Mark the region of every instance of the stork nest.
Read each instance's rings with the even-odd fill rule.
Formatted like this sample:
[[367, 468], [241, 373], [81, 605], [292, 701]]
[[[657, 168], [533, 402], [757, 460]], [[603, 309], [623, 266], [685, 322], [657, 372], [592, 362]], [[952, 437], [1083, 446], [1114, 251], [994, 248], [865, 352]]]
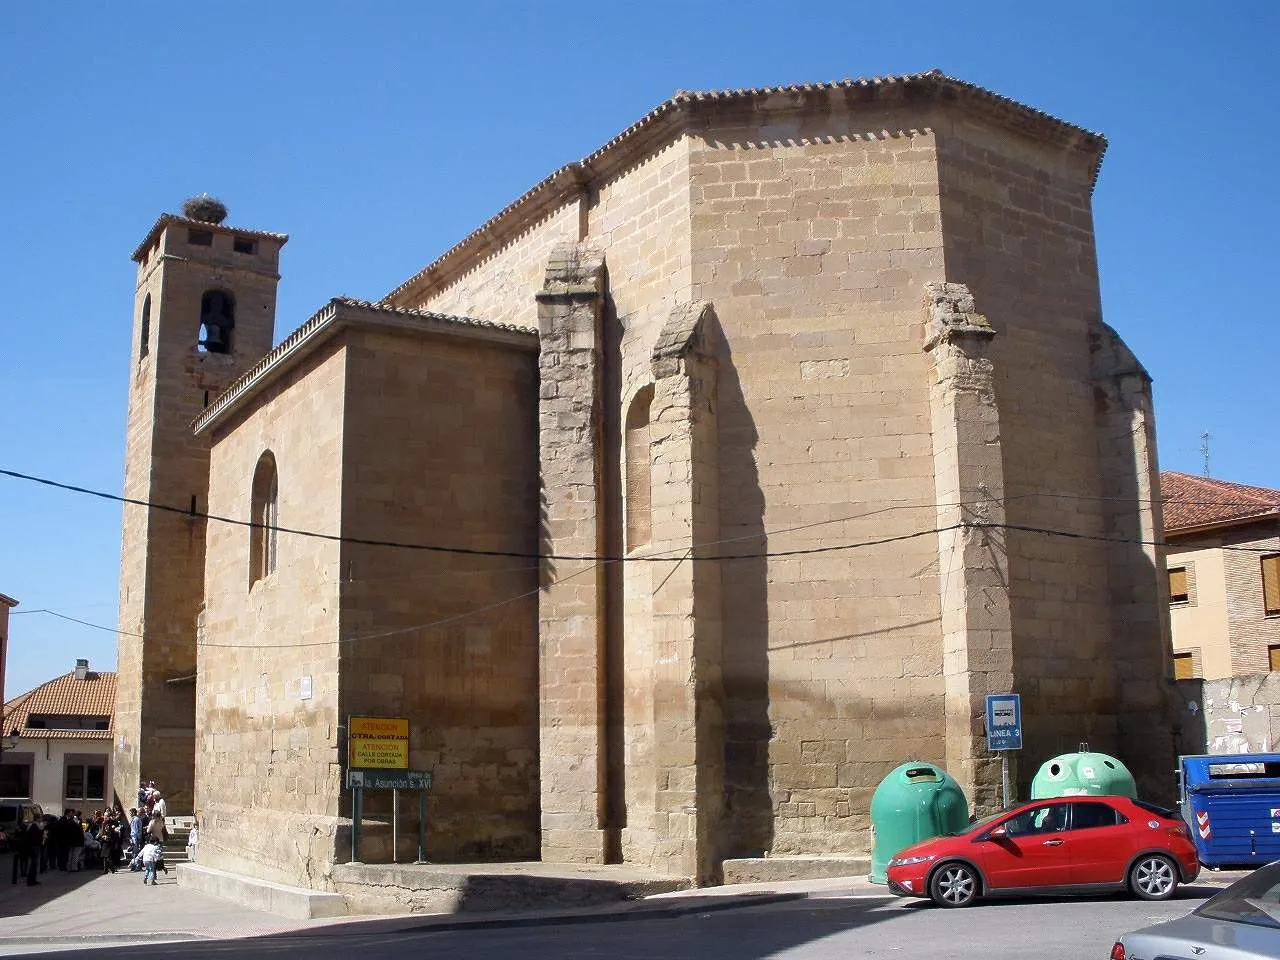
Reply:
[[228, 212], [226, 206], [216, 198], [205, 193], [199, 196], [187, 199], [183, 204], [182, 209], [184, 216], [189, 219], [215, 224], [220, 224], [226, 217]]

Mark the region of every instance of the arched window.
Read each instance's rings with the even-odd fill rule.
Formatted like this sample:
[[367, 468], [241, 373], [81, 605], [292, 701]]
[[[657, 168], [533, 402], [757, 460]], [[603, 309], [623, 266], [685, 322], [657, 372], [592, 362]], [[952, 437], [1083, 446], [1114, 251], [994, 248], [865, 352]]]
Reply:
[[646, 386], [634, 397], [628, 411], [625, 423], [625, 450], [626, 472], [625, 476], [626, 516], [626, 549], [631, 550], [648, 544], [651, 539], [651, 500], [652, 466], [650, 446], [650, 411], [653, 395], [653, 386]]
[[249, 581], [250, 586], [274, 572], [277, 563], [278, 487], [278, 476], [273, 454], [268, 450], [262, 454], [256, 467], [252, 483], [250, 544]]
[[203, 294], [201, 304], [201, 324], [198, 345], [198, 349], [202, 352], [226, 354], [231, 352], [232, 344], [232, 336], [235, 320], [235, 306], [234, 297], [228, 292], [220, 290], [210, 290]]
[[139, 359], [145, 358], [149, 352], [151, 297], [149, 293], [145, 295], [142, 310], [140, 332], [140, 350]]

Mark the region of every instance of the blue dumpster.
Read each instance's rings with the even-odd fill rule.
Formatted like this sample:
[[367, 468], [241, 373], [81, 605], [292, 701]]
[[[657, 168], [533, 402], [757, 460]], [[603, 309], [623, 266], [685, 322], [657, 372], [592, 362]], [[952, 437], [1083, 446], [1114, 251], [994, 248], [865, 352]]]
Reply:
[[1180, 799], [1182, 816], [1188, 825], [1201, 862], [1208, 867], [1234, 867], [1259, 865], [1280, 859], [1280, 754], [1205, 755], [1180, 757]]

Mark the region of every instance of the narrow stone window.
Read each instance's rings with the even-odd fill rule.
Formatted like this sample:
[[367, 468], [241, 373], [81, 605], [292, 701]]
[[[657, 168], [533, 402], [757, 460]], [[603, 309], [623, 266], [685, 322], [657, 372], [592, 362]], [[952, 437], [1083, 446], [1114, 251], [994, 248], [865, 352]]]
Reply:
[[648, 544], [651, 540], [652, 461], [650, 446], [650, 415], [654, 387], [646, 386], [634, 398], [628, 410], [625, 425], [625, 448], [626, 546], [629, 551]]
[[213, 241], [213, 233], [210, 231], [193, 229], [188, 231], [188, 242], [191, 245], [206, 246], [211, 246]]
[[235, 306], [234, 297], [228, 292], [220, 290], [210, 290], [203, 294], [201, 304], [201, 322], [198, 346], [200, 352], [227, 354], [231, 352], [233, 331], [235, 323]]
[[254, 238], [239, 236], [235, 236], [233, 240], [233, 249], [235, 253], [252, 255], [257, 253], [257, 242]]
[[251, 516], [249, 572], [249, 587], [274, 572], [277, 561], [278, 489], [278, 477], [273, 453], [266, 451], [259, 459], [252, 482], [251, 505]]
[[145, 295], [142, 309], [140, 333], [140, 351], [139, 360], [145, 358], [149, 353], [150, 324], [151, 304], [151, 297], [149, 293]]

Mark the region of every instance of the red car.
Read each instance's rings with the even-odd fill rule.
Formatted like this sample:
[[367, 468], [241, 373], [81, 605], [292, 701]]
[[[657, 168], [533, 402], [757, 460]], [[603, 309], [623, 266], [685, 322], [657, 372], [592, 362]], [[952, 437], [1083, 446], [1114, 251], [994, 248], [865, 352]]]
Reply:
[[1140, 801], [1114, 796], [1080, 796], [1030, 802], [974, 822], [962, 833], [929, 839], [902, 850], [888, 864], [887, 877], [890, 890], [904, 896], [929, 897], [942, 907], [965, 907], [981, 897], [1064, 890], [1128, 890], [1146, 901], [1171, 898], [1179, 882], [1192, 882], [1201, 867], [1186, 824], [1171, 811]]

